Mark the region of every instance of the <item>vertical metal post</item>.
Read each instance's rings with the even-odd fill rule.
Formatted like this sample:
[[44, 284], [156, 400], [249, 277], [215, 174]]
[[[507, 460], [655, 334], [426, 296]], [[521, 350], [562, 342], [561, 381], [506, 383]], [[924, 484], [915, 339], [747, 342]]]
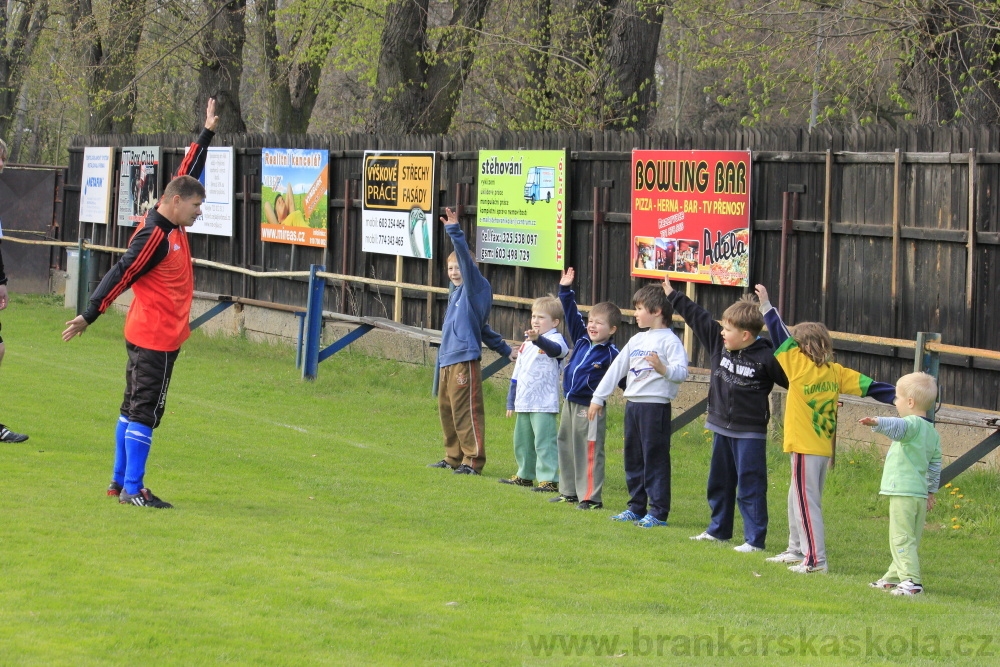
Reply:
[[90, 289], [90, 281], [91, 251], [84, 245], [90, 243], [90, 239], [81, 239], [78, 241], [79, 257], [77, 291], [77, 299], [76, 314], [81, 315], [88, 308]]
[[593, 189], [593, 217], [591, 267], [591, 290], [590, 305], [598, 303], [598, 292], [599, 278], [598, 274], [599, 266], [599, 250], [600, 252], [598, 237], [603, 216], [600, 204], [600, 192], [596, 185]]
[[970, 148], [968, 160], [968, 233], [967, 256], [966, 295], [967, 320], [965, 341], [966, 345], [972, 346], [974, 338], [975, 326], [974, 296], [975, 288], [976, 242], [975, 199], [976, 153], [974, 148]]
[[923, 332], [917, 332], [913, 372], [926, 372], [933, 376], [938, 383], [939, 400], [934, 410], [928, 417], [933, 423], [935, 414], [940, 403], [940, 398], [941, 392], [939, 378], [939, 370], [940, 362], [938, 353], [927, 349], [925, 344], [933, 342], [940, 342], [941, 338], [941, 334], [937, 333]]
[[892, 226], [891, 287], [891, 316], [892, 326], [891, 333], [896, 336], [899, 310], [899, 251], [900, 239], [899, 192], [902, 157], [901, 151], [897, 148], [894, 155], [893, 193]]
[[302, 312], [296, 312], [295, 315], [297, 320], [298, 330], [296, 345], [296, 368], [302, 369], [303, 351], [303, 346], [304, 326], [306, 317], [306, 313]]
[[322, 309], [325, 280], [315, 275], [319, 271], [325, 271], [325, 265], [310, 265], [310, 279], [306, 313], [305, 318], [305, 347], [302, 366], [302, 378], [306, 380], [315, 380], [318, 370], [320, 340], [322, 332]]
[[786, 297], [786, 268], [788, 244], [788, 238], [791, 231], [790, 202], [790, 192], [784, 192], [782, 198], [782, 219], [779, 264], [778, 310], [781, 315], [788, 321], [792, 321], [788, 318], [785, 307]]
[[829, 305], [829, 285], [832, 232], [831, 227], [831, 208], [832, 166], [832, 151], [827, 148], [825, 158], [824, 214], [823, 227], [823, 248], [821, 284], [821, 317], [823, 321], [829, 321], [828, 309]]

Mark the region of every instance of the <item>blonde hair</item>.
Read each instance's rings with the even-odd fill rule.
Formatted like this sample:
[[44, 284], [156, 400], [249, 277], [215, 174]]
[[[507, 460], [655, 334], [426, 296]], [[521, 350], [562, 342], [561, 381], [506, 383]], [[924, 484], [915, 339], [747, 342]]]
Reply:
[[764, 327], [764, 320], [757, 303], [751, 295], [746, 295], [727, 308], [722, 315], [722, 319], [736, 329], [750, 332], [755, 338]]
[[564, 311], [561, 302], [555, 297], [550, 294], [536, 299], [533, 301], [531, 309], [532, 313], [540, 312], [548, 315], [553, 319], [562, 321], [564, 318]]
[[934, 376], [924, 372], [915, 372], [900, 377], [896, 384], [897, 396], [914, 399], [915, 407], [921, 410], [928, 411], [933, 409], [938, 396], [938, 386]]
[[454, 262], [457, 263], [457, 256], [456, 252], [452, 251], [448, 256], [446, 260], [446, 264]]
[[820, 322], [803, 322], [791, 328], [791, 334], [802, 352], [806, 356], [818, 366], [823, 366], [833, 360], [833, 344], [829, 332], [824, 324]]

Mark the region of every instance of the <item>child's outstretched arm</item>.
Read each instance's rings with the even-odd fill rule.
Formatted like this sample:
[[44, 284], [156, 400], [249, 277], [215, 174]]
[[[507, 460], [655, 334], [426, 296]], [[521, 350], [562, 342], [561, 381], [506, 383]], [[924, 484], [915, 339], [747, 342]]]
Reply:
[[560, 287], [558, 296], [563, 306], [567, 330], [574, 342], [588, 336], [586, 326], [583, 317], [579, 311], [575, 298], [575, 294], [571, 287], [575, 277], [574, 268], [570, 267], [563, 272], [559, 283]]
[[451, 208], [445, 208], [446, 216], [440, 216], [440, 220], [443, 224], [445, 230], [451, 238], [455, 249], [456, 258], [460, 267], [463, 283], [470, 294], [477, 294], [490, 289], [490, 284], [482, 275], [475, 262], [463, 231], [458, 223], [457, 212]]
[[675, 312], [681, 316], [690, 327], [703, 346], [707, 348], [711, 354], [724, 345], [721, 336], [722, 327], [711, 315], [707, 310], [690, 299], [683, 293], [672, 288], [668, 277], [663, 283], [663, 288], [668, 300]]
[[611, 395], [621, 379], [625, 376], [628, 370], [630, 361], [631, 345], [631, 340], [610, 365], [605, 375], [594, 392], [591, 404], [588, 410], [588, 419], [592, 421], [600, 414], [607, 399]]
[[785, 340], [791, 337], [791, 333], [781, 318], [777, 310], [771, 305], [766, 287], [759, 283], [755, 288], [760, 304], [760, 309], [764, 317], [773, 346], [777, 350]]
[[515, 361], [517, 357], [517, 350], [513, 350], [507, 343], [502, 336], [490, 327], [488, 323], [483, 326], [481, 331], [482, 339], [489, 349], [493, 350], [499, 355], [508, 357], [511, 361]]

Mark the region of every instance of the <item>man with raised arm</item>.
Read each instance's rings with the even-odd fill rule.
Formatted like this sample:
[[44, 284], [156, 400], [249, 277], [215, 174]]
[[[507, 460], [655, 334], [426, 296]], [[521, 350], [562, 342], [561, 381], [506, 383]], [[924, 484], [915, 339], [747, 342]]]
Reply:
[[112, 480], [106, 494], [119, 497], [119, 503], [154, 508], [172, 508], [171, 504], [155, 496], [144, 484], [145, 469], [152, 442], [152, 433], [164, 415], [166, 396], [174, 364], [182, 343], [190, 336], [189, 321], [194, 282], [192, 261], [185, 228], [191, 226], [200, 215], [206, 191], [198, 179], [204, 167], [207, 153], [218, 118], [215, 114], [215, 100], [209, 98], [204, 129], [188, 151], [176, 175], [166, 187], [160, 199], [137, 227], [122, 258], [110, 269], [92, 295], [86, 311], [67, 323], [62, 337], [65, 342], [81, 334], [127, 289], [133, 288], [134, 298], [127, 314], [124, 330], [128, 359], [126, 367], [126, 385], [116, 431], [116, 449]]

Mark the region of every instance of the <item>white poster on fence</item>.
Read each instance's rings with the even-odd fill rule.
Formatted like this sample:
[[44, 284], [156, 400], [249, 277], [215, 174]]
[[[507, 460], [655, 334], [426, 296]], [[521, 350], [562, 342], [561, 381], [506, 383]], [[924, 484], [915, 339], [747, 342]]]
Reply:
[[160, 146], [144, 146], [142, 147], [122, 147], [121, 166], [120, 165], [117, 222], [119, 226], [132, 227], [143, 220], [147, 211], [154, 206], [159, 195], [158, 186], [158, 171], [160, 167]]
[[84, 152], [79, 213], [79, 222], [85, 222], [107, 224], [112, 190], [113, 165], [114, 147], [87, 147]]
[[202, 205], [202, 214], [186, 232], [232, 237], [233, 233], [233, 220], [235, 209], [234, 200], [235, 156], [234, 147], [208, 147], [205, 167], [199, 179], [206, 189], [206, 197]]
[[434, 196], [435, 152], [389, 151], [365, 151], [364, 158], [362, 213], [363, 251], [422, 258], [432, 258], [434, 230]]

